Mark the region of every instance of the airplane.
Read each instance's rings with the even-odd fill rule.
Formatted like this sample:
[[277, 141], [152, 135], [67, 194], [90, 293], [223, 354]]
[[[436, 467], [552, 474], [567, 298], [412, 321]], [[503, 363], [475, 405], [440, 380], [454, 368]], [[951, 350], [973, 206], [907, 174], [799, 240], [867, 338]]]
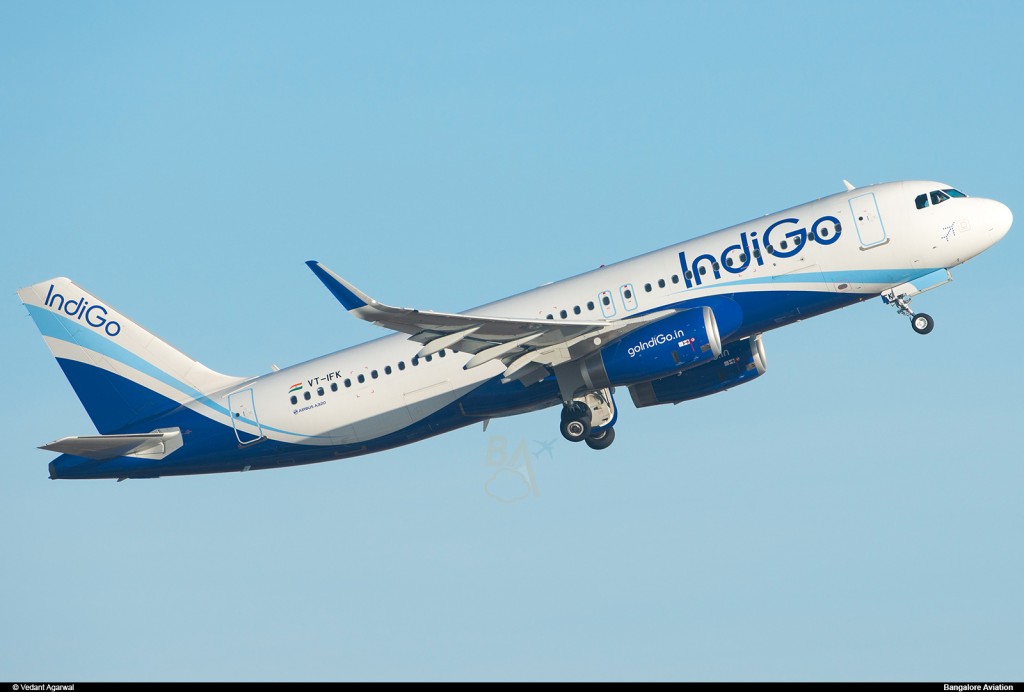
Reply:
[[[933, 331], [933, 318], [909, 309], [912, 297], [953, 280], [950, 270], [1002, 240], [1012, 225], [1011, 209], [998, 201], [970, 196], [940, 182], [900, 181], [857, 188], [845, 180], [843, 192], [546, 285], [459, 314], [395, 307], [377, 301], [317, 261], [306, 264], [349, 314], [394, 332], [382, 338], [256, 377], [237, 377], [216, 373], [165, 342], [67, 278], [52, 278], [17, 291], [100, 434], [60, 438], [40, 448], [61, 454], [49, 463], [50, 479], [130, 479], [268, 469], [348, 458], [389, 449], [492, 419], [561, 405], [560, 430], [564, 438], [601, 451], [613, 443], [619, 408], [614, 394], [625, 387], [636, 408], [690, 401], [749, 382], [767, 371], [764, 332], [879, 296], [923, 335]], [[911, 282], [945, 269], [945, 279], [923, 289]]]

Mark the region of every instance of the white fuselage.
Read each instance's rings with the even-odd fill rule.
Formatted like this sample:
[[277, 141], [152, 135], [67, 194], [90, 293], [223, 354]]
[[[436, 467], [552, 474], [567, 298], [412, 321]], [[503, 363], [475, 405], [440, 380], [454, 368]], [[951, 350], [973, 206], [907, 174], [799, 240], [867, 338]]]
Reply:
[[[620, 319], [712, 295], [729, 294], [771, 312], [772, 293], [807, 292], [836, 298], [829, 310], [878, 295], [882, 291], [931, 272], [963, 263], [997, 242], [1009, 228], [1009, 211], [996, 201], [977, 198], [955, 198], [921, 209], [915, 208], [915, 197], [950, 186], [917, 181], [880, 184], [837, 194], [601, 268], [473, 309], [473, 314], [531, 319]], [[283, 369], [247, 382], [261, 429], [240, 422], [240, 433], [292, 443], [327, 445], [362, 443], [409, 427], [501, 376], [504, 366], [495, 361], [467, 370], [463, 368], [471, 355], [449, 351], [412, 362], [422, 345], [396, 334]], [[752, 319], [732, 339], [778, 327], [807, 315], [788, 309], [770, 319]]]

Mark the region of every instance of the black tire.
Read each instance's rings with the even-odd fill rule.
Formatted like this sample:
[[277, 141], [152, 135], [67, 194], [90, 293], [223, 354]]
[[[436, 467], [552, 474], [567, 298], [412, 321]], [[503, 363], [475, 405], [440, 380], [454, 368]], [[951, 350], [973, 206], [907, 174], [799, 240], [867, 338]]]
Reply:
[[573, 418], [574, 419], [563, 420], [560, 425], [560, 429], [561, 433], [565, 439], [571, 442], [579, 442], [587, 439], [591, 431], [590, 421]]
[[595, 450], [600, 450], [605, 449], [611, 445], [615, 438], [615, 433], [614, 428], [608, 427], [587, 437], [585, 441], [588, 447]]
[[589, 409], [585, 403], [576, 401], [567, 406], [563, 406], [561, 417], [562, 422], [573, 419], [591, 421], [592, 417]]
[[915, 332], [923, 335], [931, 332], [934, 327], [934, 321], [932, 317], [924, 313], [918, 313], [911, 318], [911, 325]]

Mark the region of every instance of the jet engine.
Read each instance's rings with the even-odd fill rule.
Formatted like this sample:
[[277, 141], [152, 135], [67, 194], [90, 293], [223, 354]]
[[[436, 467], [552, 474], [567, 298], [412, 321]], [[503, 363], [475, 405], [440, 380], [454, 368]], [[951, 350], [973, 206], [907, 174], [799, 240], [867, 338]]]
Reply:
[[651, 381], [631, 385], [629, 389], [634, 405], [639, 408], [662, 404], [675, 404], [723, 391], [757, 378], [766, 371], [767, 363], [761, 335], [757, 335], [728, 344], [724, 347], [720, 358], [697, 366], [678, 374]]

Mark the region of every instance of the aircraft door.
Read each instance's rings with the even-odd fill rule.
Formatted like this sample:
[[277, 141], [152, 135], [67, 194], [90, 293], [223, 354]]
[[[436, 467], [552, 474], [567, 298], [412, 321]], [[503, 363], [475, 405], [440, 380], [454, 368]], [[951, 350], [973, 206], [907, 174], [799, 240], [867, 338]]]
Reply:
[[249, 444], [262, 439], [262, 430], [255, 410], [254, 397], [252, 387], [231, 393], [228, 398], [228, 405], [235, 434], [240, 444]]
[[609, 318], [615, 315], [616, 310], [612, 296], [611, 291], [607, 290], [599, 292], [599, 301], [602, 313], [605, 318]]
[[887, 239], [883, 223], [881, 219], [874, 193], [869, 193], [850, 199], [849, 204], [854, 219], [862, 250], [885, 244]]

